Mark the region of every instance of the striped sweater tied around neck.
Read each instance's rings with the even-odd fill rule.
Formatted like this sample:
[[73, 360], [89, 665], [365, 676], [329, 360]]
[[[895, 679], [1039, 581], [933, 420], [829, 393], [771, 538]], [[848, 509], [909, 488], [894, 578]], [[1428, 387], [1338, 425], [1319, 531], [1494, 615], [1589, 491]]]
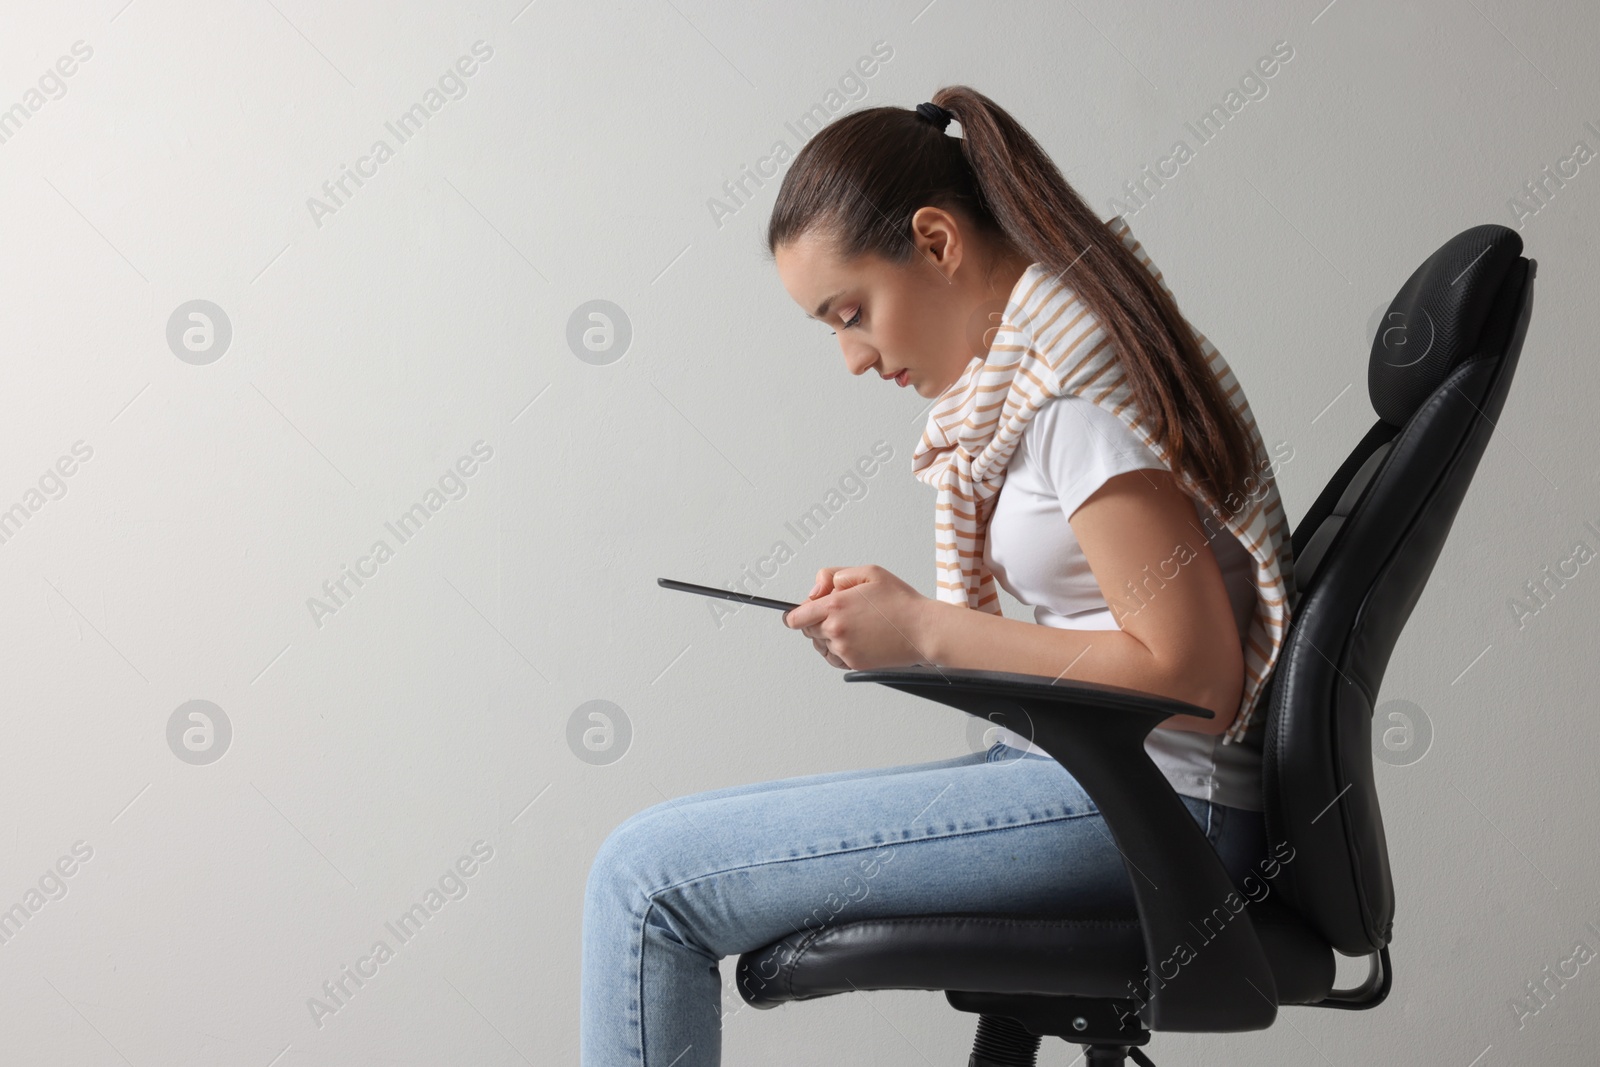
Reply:
[[[1001, 615], [996, 581], [983, 560], [987, 526], [1014, 451], [1029, 421], [1045, 401], [1065, 395], [1084, 397], [1116, 415], [1172, 469], [1170, 453], [1148, 431], [1117, 362], [1111, 339], [1087, 304], [1058, 276], [1036, 261], [1017, 280], [987, 354], [975, 356], [958, 379], [935, 402], [913, 457], [913, 475], [937, 490], [935, 523], [937, 599]], [[1219, 351], [1189, 326], [1221, 388], [1243, 420], [1255, 457], [1255, 489], [1248, 498], [1231, 497], [1232, 507], [1212, 499], [1185, 473], [1176, 476], [1191, 496], [1203, 502], [1208, 527], [1225, 526], [1253, 558], [1256, 605], [1243, 647], [1246, 679], [1238, 716], [1224, 735], [1225, 743], [1242, 739], [1283, 644], [1294, 589], [1292, 544], [1288, 524], [1263, 443], [1243, 390]], [[1121, 215], [1107, 224], [1167, 293], [1171, 291]]]

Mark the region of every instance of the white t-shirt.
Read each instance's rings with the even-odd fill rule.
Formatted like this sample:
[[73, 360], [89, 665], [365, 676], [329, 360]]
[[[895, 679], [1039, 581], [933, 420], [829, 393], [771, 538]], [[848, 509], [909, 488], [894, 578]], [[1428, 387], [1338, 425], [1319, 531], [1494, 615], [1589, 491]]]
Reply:
[[[1084, 397], [1066, 395], [1047, 400], [1027, 424], [1012, 456], [988, 526], [984, 559], [1001, 587], [1020, 602], [1033, 608], [1036, 623], [1060, 629], [1119, 629], [1067, 519], [1110, 477], [1142, 468], [1168, 470], [1162, 459], [1113, 413]], [[1252, 728], [1243, 741], [1224, 744], [1222, 737], [1158, 727], [1148, 737], [1144, 748], [1179, 793], [1243, 809], [1261, 811], [1260, 731]], [[1255, 605], [1252, 559], [1235, 537], [1222, 528], [1209, 543], [1221, 569], [1234, 610], [1242, 648]], [[1049, 755], [1008, 730], [1000, 729], [998, 739], [1012, 747]], [[1198, 503], [1196, 538], [1206, 529]]]

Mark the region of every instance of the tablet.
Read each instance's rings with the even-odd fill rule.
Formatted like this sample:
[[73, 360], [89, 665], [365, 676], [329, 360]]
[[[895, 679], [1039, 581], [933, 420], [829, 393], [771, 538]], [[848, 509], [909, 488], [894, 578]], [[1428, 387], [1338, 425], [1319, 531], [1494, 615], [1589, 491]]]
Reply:
[[713, 587], [663, 578], [657, 578], [658, 584], [663, 587], [765, 607], [786, 611], [798, 607], [798, 604], [753, 595], [723, 588]]

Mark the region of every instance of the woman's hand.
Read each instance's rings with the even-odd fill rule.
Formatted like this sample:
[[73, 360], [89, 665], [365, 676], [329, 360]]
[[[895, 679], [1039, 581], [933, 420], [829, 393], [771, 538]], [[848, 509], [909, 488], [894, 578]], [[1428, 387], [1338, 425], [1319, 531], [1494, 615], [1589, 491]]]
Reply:
[[918, 647], [930, 605], [936, 604], [886, 569], [876, 565], [821, 569], [809, 599], [784, 614], [784, 624], [813, 638], [813, 644], [829, 663], [844, 669], [860, 670], [912, 665], [931, 662]]

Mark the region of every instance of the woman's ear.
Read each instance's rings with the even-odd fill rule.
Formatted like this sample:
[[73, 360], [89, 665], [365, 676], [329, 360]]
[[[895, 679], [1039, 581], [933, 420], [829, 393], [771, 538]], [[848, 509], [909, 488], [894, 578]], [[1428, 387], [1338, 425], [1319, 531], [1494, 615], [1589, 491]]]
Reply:
[[950, 281], [964, 256], [966, 248], [960, 223], [956, 217], [945, 209], [931, 205], [919, 208], [912, 217], [911, 226], [913, 242], [925, 261], [933, 265]]

